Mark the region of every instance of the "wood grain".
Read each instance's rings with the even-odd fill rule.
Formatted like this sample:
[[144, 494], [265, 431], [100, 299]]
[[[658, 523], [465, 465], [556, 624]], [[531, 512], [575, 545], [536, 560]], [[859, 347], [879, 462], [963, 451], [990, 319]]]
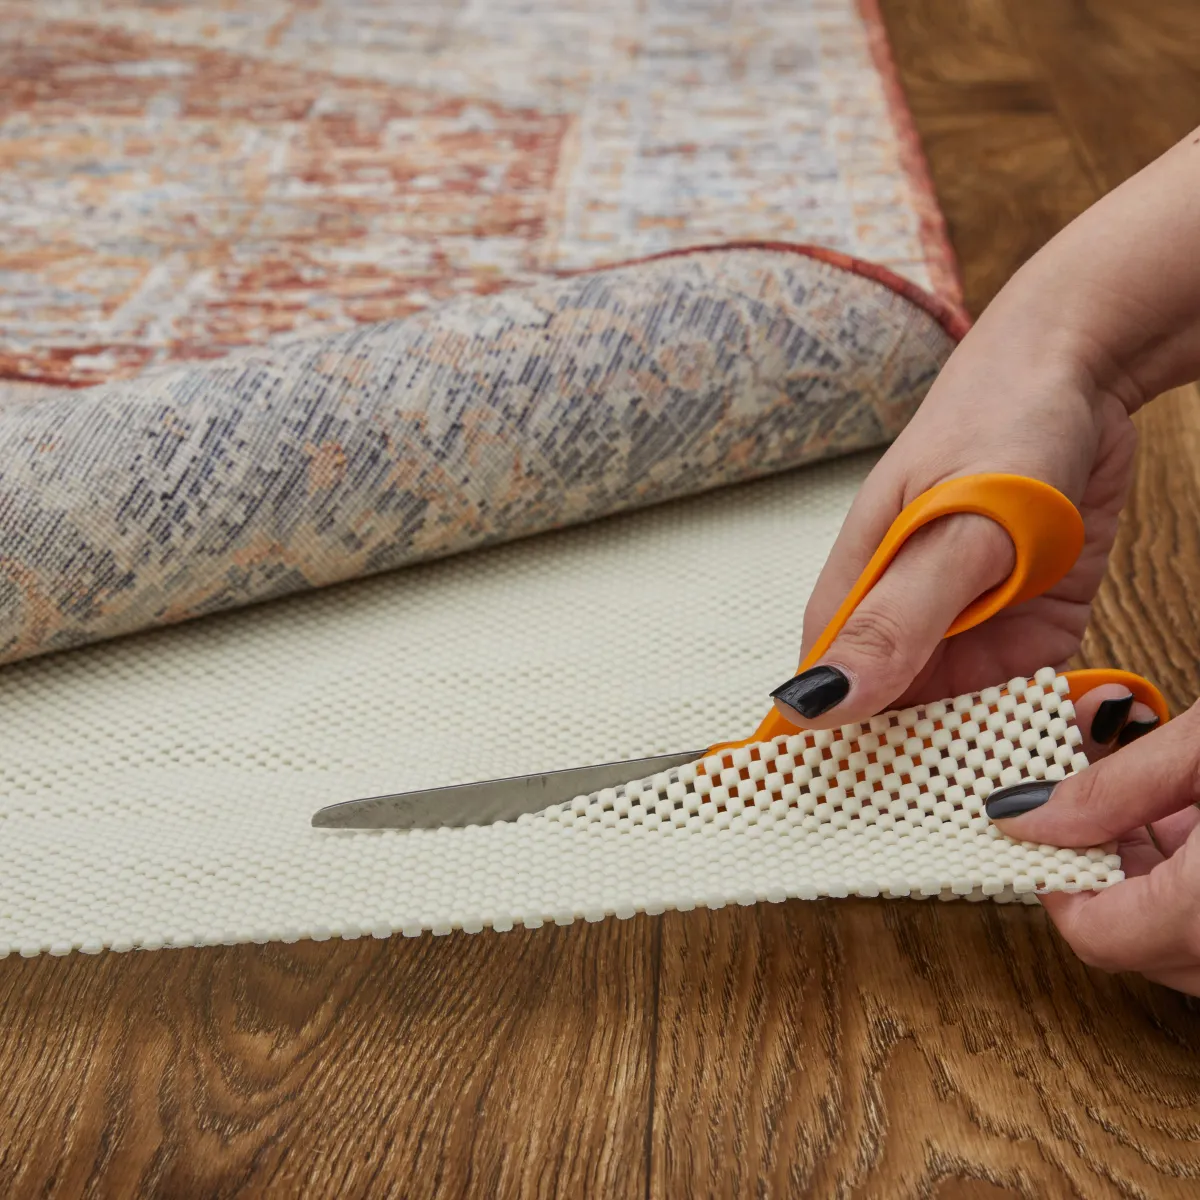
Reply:
[[1097, 600], [1080, 660], [1089, 665], [1118, 664], [1156, 681], [1176, 713], [1200, 697], [1200, 600], [1200, 492], [1200, 393], [1193, 385], [1162, 396], [1135, 416], [1140, 442], [1130, 497], [1122, 516], [1108, 574]]
[[1015, 270], [1101, 193], [1089, 175], [1080, 148], [1058, 111], [1053, 84], [1027, 50], [1006, 0], [972, 0], [957, 5], [946, 0], [884, 0], [883, 9], [908, 100], [916, 122], [958, 259], [968, 308], [978, 315]]
[[1030, 0], [1008, 0], [1023, 42], [1051, 84], [1056, 106], [1091, 176], [1106, 191], [1118, 185], [1200, 124], [1200, 17], [1194, 3], [1153, 3], [1148, 10], [1124, 0], [1055, 0], [1051, 4]]
[[656, 925], [648, 918], [574, 928], [427, 939], [296, 944], [5, 962], [0, 970], [0, 1054], [8, 1084], [0, 1101], [0, 1194], [86, 1196], [314, 1195], [643, 1195], [652, 1057]]
[[1199, 1061], [1200, 1010], [1157, 988], [1089, 974], [1033, 910], [932, 901], [884, 904], [856, 900], [664, 917], [651, 1195], [961, 1196], [966, 1194], [1032, 1196], [1181, 1196], [1200, 1179]]
[[[736, 908], [500, 935], [236, 948], [0, 962], [0, 1196], [546, 1196], [1081, 1197], [1180, 1197], [1200, 1194], [1200, 1004], [1135, 979], [1102, 976], [1077, 963], [1036, 908], [844, 901]], [[1191, 0], [883, 0], [894, 48], [961, 263], [969, 306], [978, 313], [1020, 263], [1082, 209], [1200, 122], [1200, 26]], [[1083, 654], [1155, 677], [1178, 708], [1200, 692], [1200, 396], [1184, 388], [1142, 413], [1138, 476]]]

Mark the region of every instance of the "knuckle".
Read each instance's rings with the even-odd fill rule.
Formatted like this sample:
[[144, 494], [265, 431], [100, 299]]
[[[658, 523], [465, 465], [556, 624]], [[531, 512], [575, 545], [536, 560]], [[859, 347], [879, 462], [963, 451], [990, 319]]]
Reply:
[[1196, 702], [1178, 719], [1182, 722], [1186, 722], [1188, 736], [1186, 740], [1187, 768], [1186, 785], [1188, 793], [1193, 799], [1200, 798], [1200, 739], [1194, 735], [1200, 731], [1200, 702]]
[[1062, 931], [1064, 939], [1081, 962], [1090, 967], [1109, 973], [1116, 973], [1124, 968], [1103, 930], [1089, 924], [1081, 923], [1077, 926]]
[[1092, 765], [1071, 777], [1063, 786], [1067, 791], [1071, 808], [1087, 821], [1089, 829], [1095, 832], [1091, 835], [1098, 841], [1114, 841], [1129, 831], [1129, 823], [1114, 819], [1114, 814], [1108, 811], [1106, 779], [1106, 774], [1102, 763]]
[[904, 675], [913, 664], [912, 640], [906, 630], [904, 622], [892, 608], [883, 604], [878, 604], [867, 610], [861, 610], [846, 626], [838, 640], [842, 647], [853, 650], [856, 656], [870, 661], [876, 673], [881, 669], [895, 675]]
[[937, 521], [921, 532], [928, 532], [930, 539], [939, 541], [941, 549], [953, 556], [955, 562], [972, 573], [1003, 574], [1005, 568], [1010, 567], [1013, 554], [1013, 545], [1010, 535], [992, 518], [964, 512], [946, 520]]
[[1127, 964], [1123, 961], [1120, 948], [1103, 922], [1088, 918], [1087, 908], [1072, 919], [1059, 925], [1057, 930], [1082, 964], [1110, 974], [1126, 970]]

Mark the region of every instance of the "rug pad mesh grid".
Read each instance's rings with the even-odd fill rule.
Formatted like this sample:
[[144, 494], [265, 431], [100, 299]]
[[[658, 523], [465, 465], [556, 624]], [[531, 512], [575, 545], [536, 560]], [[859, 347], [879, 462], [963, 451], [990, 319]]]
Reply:
[[[891, 842], [885, 813], [849, 844], [833, 819], [820, 847], [827, 882], [816, 886], [817, 858], [805, 859], [805, 817], [780, 820], [769, 804], [749, 829], [704, 820], [704, 830], [653, 830], [650, 812], [627, 837], [598, 821], [598, 834], [551, 815], [491, 827], [412, 834], [334, 834], [309, 826], [317, 807], [360, 796], [666, 753], [721, 741], [756, 727], [770, 690], [794, 670], [805, 602], [872, 456], [861, 456], [436, 564], [6, 668], [0, 672], [0, 953], [33, 954], [479, 928], [814, 894], [871, 888], [827, 856], [843, 846], [854, 862]], [[946, 875], [950, 894], [1017, 893], [1018, 877], [1060, 874], [1066, 887], [1113, 881], [1117, 867], [1101, 850], [1071, 857], [1027, 847], [1011, 851], [1023, 870]], [[905, 838], [925, 856], [901, 864], [911, 895], [932, 888], [931, 838]], [[882, 895], [903, 891], [895, 870], [878, 878]], [[995, 849], [995, 829], [966, 831]]]
[[[1041, 891], [1098, 889], [1124, 878], [1112, 846], [1077, 850], [1016, 842], [989, 822], [983, 807], [992, 789], [1036, 779], [1060, 780], [1088, 765], [1065, 678], [1046, 667], [1035, 676], [943, 702], [888, 713], [833, 731], [808, 731], [721, 753], [652, 777], [585, 796], [517, 820], [530, 838], [543, 821], [579, 836], [647, 839], [645, 874], [622, 877], [615, 864], [589, 879], [594, 905], [571, 914], [596, 919], [614, 913], [798, 898], [861, 896], [1019, 899]], [[714, 840], [714, 860], [698, 871], [696, 837]], [[728, 894], [706, 883], [724, 877]], [[722, 867], [736, 862], [740, 881]]]

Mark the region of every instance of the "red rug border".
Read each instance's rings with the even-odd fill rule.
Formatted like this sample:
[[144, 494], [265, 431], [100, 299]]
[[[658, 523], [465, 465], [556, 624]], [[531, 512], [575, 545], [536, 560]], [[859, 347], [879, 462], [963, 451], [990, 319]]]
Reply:
[[968, 322], [957, 256], [954, 251], [923, 147], [907, 101], [878, 0], [855, 0], [866, 31], [869, 48], [884, 89], [885, 97], [900, 151], [901, 164], [917, 197], [920, 240], [929, 265], [933, 292], [961, 313]]

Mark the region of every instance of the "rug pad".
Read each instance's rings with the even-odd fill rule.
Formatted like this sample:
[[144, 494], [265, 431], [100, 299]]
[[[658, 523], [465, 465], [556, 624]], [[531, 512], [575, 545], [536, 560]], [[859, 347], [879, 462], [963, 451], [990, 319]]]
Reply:
[[[795, 668], [805, 601], [871, 458], [860, 456], [406, 571], [11, 666], [0, 673], [0, 952], [146, 947], [533, 923], [659, 906], [775, 899], [805, 892], [778, 875], [765, 883], [753, 865], [703, 838], [708, 882], [699, 891], [646, 843], [637, 846], [639, 887], [608, 905], [575, 886], [576, 852], [585, 855], [602, 883], [607, 863], [628, 871], [603, 842], [581, 834], [567, 854], [556, 840], [532, 857], [510, 841], [518, 825], [427, 834], [329, 834], [308, 824], [317, 807], [359, 796], [671, 752], [748, 734], [766, 710], [769, 690]], [[477, 891], [511, 883], [504, 906], [471, 903]], [[908, 883], [919, 893], [930, 871], [908, 864]], [[804, 871], [804, 854], [776, 861]], [[461, 854], [484, 838], [486, 855]]]

